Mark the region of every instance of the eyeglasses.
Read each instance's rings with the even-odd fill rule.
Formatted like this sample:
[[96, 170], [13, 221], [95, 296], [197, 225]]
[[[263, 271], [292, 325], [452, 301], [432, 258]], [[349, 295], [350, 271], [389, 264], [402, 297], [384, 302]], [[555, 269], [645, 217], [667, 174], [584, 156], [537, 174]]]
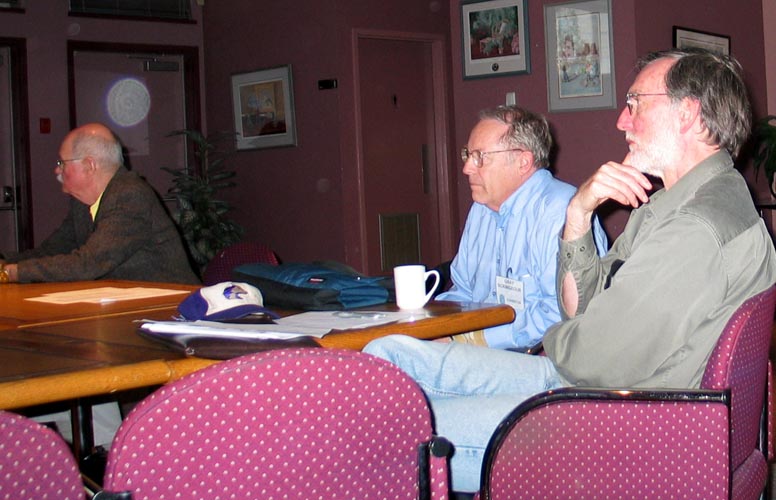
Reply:
[[56, 166], [60, 168], [64, 168], [65, 164], [69, 162], [79, 161], [83, 159], [84, 158], [74, 158], [72, 159], [60, 159], [56, 161]]
[[461, 150], [461, 157], [465, 164], [470, 158], [473, 162], [475, 167], [480, 168], [482, 167], [486, 155], [507, 152], [521, 151], [521, 152], [526, 150], [518, 148], [493, 151], [488, 151], [484, 152], [479, 150], [470, 150], [465, 145]]
[[634, 106], [638, 105], [640, 97], [649, 96], [665, 96], [670, 95], [667, 93], [626, 93], [626, 105], [629, 111], [629, 114], [633, 115], [634, 111]]

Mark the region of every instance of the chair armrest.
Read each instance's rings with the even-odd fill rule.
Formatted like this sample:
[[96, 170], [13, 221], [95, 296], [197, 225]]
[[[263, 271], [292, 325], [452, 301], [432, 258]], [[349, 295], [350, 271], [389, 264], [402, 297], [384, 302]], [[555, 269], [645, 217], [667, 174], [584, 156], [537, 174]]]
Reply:
[[775, 391], [774, 382], [773, 363], [769, 359], [768, 364], [766, 393], [765, 398], [764, 427], [761, 431], [760, 442], [760, 448], [763, 452], [767, 461], [770, 462], [774, 460], [774, 389]]
[[585, 388], [564, 388], [534, 396], [516, 408], [497, 428], [488, 446], [483, 466], [480, 499], [509, 498], [510, 492], [520, 491], [527, 498], [664, 498], [685, 496], [696, 498], [727, 498], [729, 487], [730, 441], [729, 437], [730, 391], [702, 390], [620, 390]]
[[448, 470], [448, 460], [452, 453], [453, 448], [451, 442], [442, 436], [433, 436], [430, 441], [422, 443], [419, 448], [419, 500], [447, 500], [449, 491]]

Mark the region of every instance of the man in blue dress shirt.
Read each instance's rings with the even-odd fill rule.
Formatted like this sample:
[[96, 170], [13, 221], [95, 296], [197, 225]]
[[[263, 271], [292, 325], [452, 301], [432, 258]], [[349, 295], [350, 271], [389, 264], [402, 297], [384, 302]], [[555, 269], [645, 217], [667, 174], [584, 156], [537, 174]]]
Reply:
[[[548, 125], [544, 117], [516, 106], [503, 106], [482, 111], [461, 153], [464, 162], [463, 173], [468, 176], [474, 203], [470, 210], [457, 254], [451, 265], [452, 289], [437, 296], [437, 300], [466, 301], [509, 304], [515, 309], [516, 318], [513, 323], [453, 337], [453, 340], [492, 347], [526, 349], [538, 343], [549, 326], [560, 320], [555, 284], [559, 235], [564, 223], [566, 208], [576, 188], [554, 178], [548, 169], [552, 140]], [[596, 244], [603, 254], [607, 248], [606, 236], [596, 220], [595, 227]]]

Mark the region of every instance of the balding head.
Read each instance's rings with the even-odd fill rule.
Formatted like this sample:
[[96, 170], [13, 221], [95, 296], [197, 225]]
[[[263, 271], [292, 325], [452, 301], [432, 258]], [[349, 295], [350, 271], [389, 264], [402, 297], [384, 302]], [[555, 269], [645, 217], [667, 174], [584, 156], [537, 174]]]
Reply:
[[82, 126], [73, 130], [73, 132], [86, 136], [93, 136], [100, 137], [106, 140], [116, 140], [115, 136], [110, 129], [109, 129], [104, 125], [100, 123], [91, 123]]
[[120, 142], [110, 129], [99, 123], [90, 123], [77, 128], [70, 132], [63, 142], [68, 143], [72, 156], [78, 158], [89, 157], [94, 159], [99, 168], [112, 175], [123, 164], [122, 147]]
[[83, 203], [89, 205], [94, 204], [123, 163], [122, 150], [121, 144], [114, 134], [106, 127], [98, 123], [91, 123], [75, 129], [68, 134], [63, 141], [59, 151], [60, 161], [55, 171], [62, 184], [63, 191], [71, 195]]

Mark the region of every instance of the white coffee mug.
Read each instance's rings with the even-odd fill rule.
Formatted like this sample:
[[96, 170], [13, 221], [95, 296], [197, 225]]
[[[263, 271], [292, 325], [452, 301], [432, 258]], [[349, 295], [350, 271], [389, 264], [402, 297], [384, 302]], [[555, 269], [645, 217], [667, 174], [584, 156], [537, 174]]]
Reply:
[[[400, 309], [413, 310], [422, 308], [432, 296], [440, 282], [440, 276], [437, 270], [426, 271], [425, 266], [421, 265], [403, 265], [394, 268], [394, 273], [396, 300], [397, 305]], [[427, 294], [426, 290], [426, 282], [430, 276], [435, 276], [435, 283]]]

